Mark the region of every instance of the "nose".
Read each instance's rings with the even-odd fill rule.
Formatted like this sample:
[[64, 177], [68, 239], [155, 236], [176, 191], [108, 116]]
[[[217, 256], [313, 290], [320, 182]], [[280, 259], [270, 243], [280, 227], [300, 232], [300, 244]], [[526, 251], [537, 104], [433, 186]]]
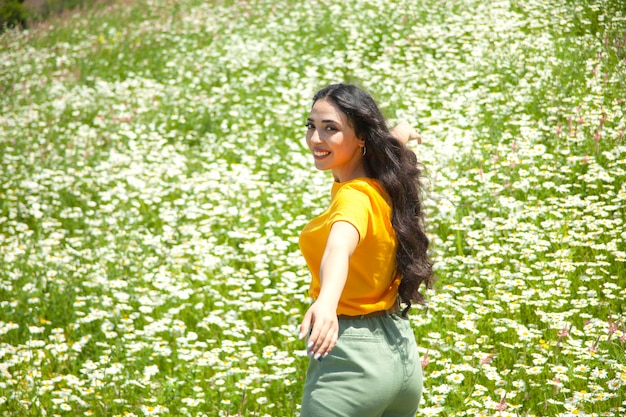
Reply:
[[317, 144], [321, 143], [320, 136], [317, 130], [318, 129], [311, 129], [308, 133], [308, 139], [311, 144]]

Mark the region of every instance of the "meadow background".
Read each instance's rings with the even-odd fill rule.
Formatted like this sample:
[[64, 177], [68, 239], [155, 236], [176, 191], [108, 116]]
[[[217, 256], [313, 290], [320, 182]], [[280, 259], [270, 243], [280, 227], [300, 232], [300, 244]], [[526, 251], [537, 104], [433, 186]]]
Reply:
[[314, 91], [334, 81], [352, 81], [372, 92], [392, 123], [404, 119], [419, 129], [425, 144], [409, 144], [428, 168], [427, 217], [438, 281], [426, 307], [413, 309], [411, 318], [423, 358], [426, 385], [420, 416], [626, 416], [626, 140], [626, 8], [622, 1], [519, 0], [361, 0], [259, 1], [133, 0], [95, 5], [90, 11], [69, 12], [23, 31], [8, 30], [0, 39], [0, 416], [297, 416], [307, 359], [295, 328], [308, 305], [308, 273], [296, 243], [300, 229], [327, 205], [332, 178], [315, 170], [304, 145], [305, 121]]

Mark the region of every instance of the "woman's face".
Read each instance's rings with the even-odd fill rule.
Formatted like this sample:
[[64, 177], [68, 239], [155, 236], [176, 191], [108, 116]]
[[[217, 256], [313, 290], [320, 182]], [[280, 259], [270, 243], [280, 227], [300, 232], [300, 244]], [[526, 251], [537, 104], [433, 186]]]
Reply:
[[345, 114], [335, 106], [333, 102], [327, 99], [319, 99], [314, 104], [306, 124], [307, 128], [306, 142], [313, 155], [316, 168], [320, 170], [331, 170], [337, 182], [341, 182], [365, 176], [365, 171], [361, 150], [363, 143], [356, 135]]

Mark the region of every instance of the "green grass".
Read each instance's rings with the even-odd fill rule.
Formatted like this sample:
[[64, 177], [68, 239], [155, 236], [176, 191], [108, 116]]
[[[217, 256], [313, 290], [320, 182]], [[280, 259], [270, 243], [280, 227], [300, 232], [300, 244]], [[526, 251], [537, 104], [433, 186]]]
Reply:
[[308, 305], [308, 271], [296, 245], [300, 229], [328, 202], [331, 177], [315, 171], [304, 145], [304, 122], [314, 91], [330, 82], [355, 81], [373, 93], [391, 121], [406, 120], [419, 128], [425, 144], [410, 144], [428, 169], [427, 217], [438, 281], [426, 308], [414, 308], [411, 317], [425, 364], [425, 391], [419, 416], [612, 416], [626, 413], [626, 327], [623, 300], [626, 296], [626, 146], [624, 142], [626, 95], [625, 15], [619, 1], [483, 2], [299, 2], [149, 1], [99, 4], [89, 11], [68, 12], [26, 32], [6, 31], [0, 38], [0, 412], [5, 416], [75, 415], [114, 416], [297, 416], [307, 360], [295, 329]]

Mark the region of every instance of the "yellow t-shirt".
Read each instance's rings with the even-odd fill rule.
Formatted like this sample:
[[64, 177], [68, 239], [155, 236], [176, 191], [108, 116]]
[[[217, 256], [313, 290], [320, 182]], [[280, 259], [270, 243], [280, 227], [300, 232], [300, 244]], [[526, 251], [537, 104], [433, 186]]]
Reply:
[[299, 244], [312, 276], [309, 294], [316, 300], [320, 291], [320, 272], [321, 260], [332, 225], [338, 221], [346, 221], [356, 228], [360, 236], [358, 245], [349, 261], [349, 266], [347, 280], [338, 304], [337, 314], [358, 315], [391, 308], [396, 301], [400, 279], [396, 273], [396, 244], [395, 235], [391, 222], [391, 207], [389, 197], [377, 180], [366, 178], [359, 178], [354, 180], [333, 184], [329, 209], [305, 226], [300, 235]]

